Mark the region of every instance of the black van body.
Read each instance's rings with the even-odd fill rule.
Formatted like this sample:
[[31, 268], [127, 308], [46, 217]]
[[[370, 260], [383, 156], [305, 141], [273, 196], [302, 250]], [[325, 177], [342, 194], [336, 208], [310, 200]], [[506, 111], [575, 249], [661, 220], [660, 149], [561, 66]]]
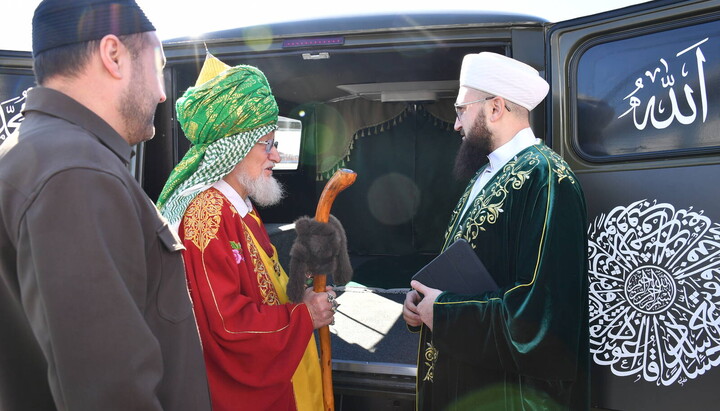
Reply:
[[[289, 192], [282, 204], [261, 211], [285, 265], [294, 234], [286, 225], [302, 215], [313, 215], [321, 191], [332, 172], [343, 166], [359, 174], [355, 184], [339, 195], [331, 212], [344, 223], [355, 273], [352, 284], [338, 290], [342, 304], [332, 331], [335, 393], [337, 410], [414, 410], [417, 336], [406, 331], [399, 312], [411, 275], [437, 254], [451, 210], [467, 182], [454, 179], [451, 169], [461, 137], [452, 129], [460, 63], [464, 54], [491, 51], [511, 56], [536, 67], [551, 85], [550, 97], [532, 112], [534, 133], [565, 158], [582, 182], [588, 205], [592, 406], [598, 409], [631, 410], [674, 410], [691, 404], [696, 409], [713, 409], [719, 401], [720, 325], [720, 123], [720, 1], [655, 1], [556, 24], [531, 16], [479, 12], [357, 16], [257, 26], [165, 41], [167, 102], [158, 106], [155, 138], [138, 147], [134, 171], [149, 195], [156, 199], [170, 171], [189, 147], [174, 117], [174, 102], [195, 81], [207, 50], [229, 65], [247, 64], [259, 67], [268, 77], [283, 116], [292, 119], [301, 136], [299, 150], [287, 157], [297, 168], [275, 172]], [[0, 52], [0, 143], [19, 126], [25, 90], [33, 85], [29, 52]]]

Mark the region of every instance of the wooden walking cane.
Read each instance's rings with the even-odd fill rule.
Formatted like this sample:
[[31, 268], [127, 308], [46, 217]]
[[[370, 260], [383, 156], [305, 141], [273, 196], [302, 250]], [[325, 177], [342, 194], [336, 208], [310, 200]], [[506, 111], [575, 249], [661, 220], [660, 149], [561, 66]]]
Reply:
[[[316, 211], [315, 220], [322, 223], [327, 223], [329, 219], [330, 210], [335, 199], [339, 193], [354, 183], [357, 176], [352, 170], [344, 169], [338, 169], [325, 186], [319, 199]], [[320, 342], [322, 384], [323, 388], [323, 402], [325, 411], [334, 411], [334, 398], [332, 382], [331, 351], [331, 344], [329, 328], [327, 325], [318, 330]], [[324, 292], [326, 287], [326, 274], [313, 274], [313, 288], [315, 292]]]

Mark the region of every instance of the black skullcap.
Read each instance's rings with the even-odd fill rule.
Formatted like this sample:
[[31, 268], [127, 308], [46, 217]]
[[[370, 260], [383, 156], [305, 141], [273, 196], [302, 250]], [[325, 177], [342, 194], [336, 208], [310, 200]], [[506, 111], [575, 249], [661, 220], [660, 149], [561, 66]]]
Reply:
[[32, 41], [33, 55], [37, 55], [46, 50], [66, 45], [100, 39], [108, 34], [123, 35], [151, 31], [155, 31], [155, 28], [134, 0], [43, 0], [35, 11], [32, 22]]

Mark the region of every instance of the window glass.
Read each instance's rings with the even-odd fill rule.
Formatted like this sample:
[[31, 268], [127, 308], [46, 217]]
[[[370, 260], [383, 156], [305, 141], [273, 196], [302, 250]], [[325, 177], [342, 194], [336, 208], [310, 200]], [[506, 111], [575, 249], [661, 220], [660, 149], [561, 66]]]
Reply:
[[302, 121], [280, 116], [278, 120], [278, 128], [275, 133], [275, 138], [278, 143], [278, 151], [280, 155], [281, 162], [275, 165], [275, 170], [294, 170], [298, 169], [302, 128]]
[[577, 126], [576, 145], [583, 158], [598, 161], [621, 160], [630, 157], [669, 156], [720, 148], [720, 72], [720, 22], [715, 21], [603, 43], [589, 48], [579, 59], [577, 77]]

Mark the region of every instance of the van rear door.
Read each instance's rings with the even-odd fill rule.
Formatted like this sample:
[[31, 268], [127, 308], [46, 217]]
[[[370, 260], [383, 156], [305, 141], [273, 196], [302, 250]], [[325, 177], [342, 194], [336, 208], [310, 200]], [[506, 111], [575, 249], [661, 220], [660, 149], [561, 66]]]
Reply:
[[713, 409], [720, 399], [720, 308], [720, 145], [720, 1], [655, 1], [607, 13], [548, 26], [548, 77], [552, 86], [552, 100], [548, 111], [547, 132], [554, 149], [561, 153], [578, 175], [586, 195], [588, 214], [590, 344], [593, 407], [622, 410], [677, 410], [692, 404], [695, 409]]

